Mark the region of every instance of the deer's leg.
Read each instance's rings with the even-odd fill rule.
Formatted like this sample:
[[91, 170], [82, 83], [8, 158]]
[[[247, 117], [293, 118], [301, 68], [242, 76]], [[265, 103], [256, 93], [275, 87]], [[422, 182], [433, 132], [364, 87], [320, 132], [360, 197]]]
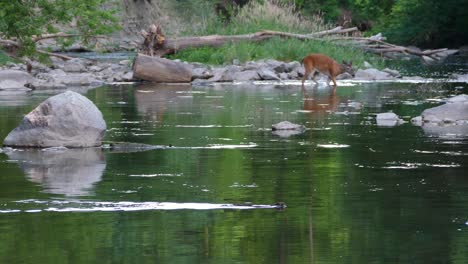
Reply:
[[302, 88], [304, 88], [304, 83], [306, 79], [308, 79], [311, 72], [311, 70], [306, 67], [305, 70], [304, 77], [303, 75], [302, 82]]
[[314, 70], [313, 74], [312, 79], [317, 85], [318, 82], [316, 80], [316, 76], [320, 73], [318, 71]]
[[334, 87], [335, 89], [337, 85], [336, 81], [336, 77], [332, 77], [331, 80], [333, 81]]

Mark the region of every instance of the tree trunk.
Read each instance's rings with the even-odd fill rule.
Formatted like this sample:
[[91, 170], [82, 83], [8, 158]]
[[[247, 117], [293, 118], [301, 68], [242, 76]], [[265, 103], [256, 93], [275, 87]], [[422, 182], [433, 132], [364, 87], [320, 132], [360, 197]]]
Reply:
[[133, 67], [133, 71], [134, 77], [145, 80], [154, 82], [163, 83], [184, 83], [191, 82], [192, 76], [192, 71], [191, 67], [183, 63], [177, 62], [170, 60], [158, 57], [153, 57], [141, 54], [138, 54], [135, 60]]

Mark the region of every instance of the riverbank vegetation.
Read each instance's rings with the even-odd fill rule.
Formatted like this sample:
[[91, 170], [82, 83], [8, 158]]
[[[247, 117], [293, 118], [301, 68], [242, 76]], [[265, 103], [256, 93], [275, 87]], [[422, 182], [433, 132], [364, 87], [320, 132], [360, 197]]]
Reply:
[[[222, 64], [229, 64], [235, 61], [241, 62], [264, 59], [274, 59], [284, 61], [299, 61], [309, 53], [321, 53], [329, 55], [338, 61], [352, 60], [358, 67], [366, 61], [377, 67], [384, 67], [385, 62], [382, 58], [367, 53], [359, 49], [338, 44], [325, 39], [315, 40], [302, 40], [276, 37], [265, 41], [257, 42], [247, 41], [227, 44], [217, 48], [208, 47], [183, 50], [169, 57], [194, 62], [199, 62], [217, 65]], [[335, 26], [326, 22], [322, 15], [316, 15], [306, 18], [296, 11], [296, 6], [278, 1], [269, 1], [252, 1], [241, 7], [236, 7], [229, 19], [208, 13], [201, 17], [203, 23], [192, 20], [190, 29], [180, 31], [185, 35], [231, 35], [246, 34], [266, 30], [270, 30], [305, 34], [330, 29]]]
[[11, 56], [19, 58], [24, 56], [41, 59], [50, 55], [49, 50], [38, 49], [38, 42], [42, 40], [51, 39], [58, 39], [57, 44], [65, 46], [70, 45], [76, 41], [80, 40], [86, 43], [94, 39], [101, 34], [107, 34], [113, 32], [118, 28], [118, 19], [114, 16], [116, 9], [104, 8], [106, 3], [111, 1], [101, 0], [91, 0], [57, 1], [0, 1], [0, 44], [2, 44]]
[[[331, 29], [338, 25], [345, 27], [357, 26], [367, 36], [381, 31], [389, 42], [405, 45], [419, 45], [427, 47], [453, 47], [467, 43], [467, 32], [464, 27], [468, 21], [466, 1], [456, 0], [441, 1], [393, 0], [236, 0], [229, 1], [224, 0], [162, 0], [145, 2], [138, 7], [158, 8], [162, 14], [157, 19], [167, 37], [245, 34], [268, 30], [305, 34]], [[45, 36], [52, 38], [56, 37], [58, 32], [65, 32], [54, 45], [68, 45], [80, 39], [84, 44], [95, 39], [96, 35], [109, 33], [117, 29], [118, 20], [124, 18], [120, 14], [124, 13], [130, 2], [114, 0], [99, 0], [57, 1], [28, 1], [21, 3], [4, 1], [0, 3], [0, 44], [8, 47], [5, 51], [16, 57], [26, 56], [38, 59], [49, 55], [50, 50], [37, 50], [37, 42]], [[170, 58], [218, 65], [252, 60], [273, 59], [285, 61], [300, 60], [309, 53], [324, 53], [337, 60], [353, 60], [359, 68], [365, 60], [378, 68], [389, 66], [387, 61], [358, 48], [349, 47], [331, 40], [301, 40], [277, 37], [265, 41], [231, 43], [215, 48], [205, 47], [180, 51]], [[0, 63], [7, 61], [3, 58]]]

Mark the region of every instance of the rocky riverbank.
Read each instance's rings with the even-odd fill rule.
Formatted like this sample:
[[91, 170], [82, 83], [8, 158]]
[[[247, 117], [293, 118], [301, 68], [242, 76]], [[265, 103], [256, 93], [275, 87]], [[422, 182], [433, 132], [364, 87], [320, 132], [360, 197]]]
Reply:
[[[140, 81], [133, 78], [132, 60], [124, 60], [115, 63], [76, 58], [68, 61], [53, 59], [51, 66], [35, 62], [32, 65], [32, 70], [28, 73], [26, 65], [9, 63], [0, 67], [0, 91], [25, 91], [47, 89], [67, 89], [77, 87], [96, 87], [111, 83]], [[232, 65], [224, 66], [211, 66], [199, 63], [186, 63], [192, 70], [192, 83], [197, 85], [218, 82], [242, 82], [266, 80], [270, 81], [299, 80], [303, 77], [304, 69], [298, 61], [286, 62], [268, 59], [268, 60], [251, 61], [244, 63], [234, 61]], [[367, 68], [357, 70], [354, 78], [348, 74], [339, 75], [337, 79], [348, 79], [368, 81], [397, 80], [423, 80], [423, 78], [415, 76], [409, 77], [401, 75], [398, 71], [390, 69], [378, 70], [366, 64]], [[466, 82], [468, 78], [464, 75], [454, 75], [452, 81]], [[323, 76], [318, 78], [324, 82], [327, 78]]]
[[26, 91], [36, 89], [65, 89], [75, 87], [96, 87], [107, 83], [132, 81], [133, 77], [130, 60], [123, 60], [118, 63], [100, 62], [89, 60], [76, 58], [68, 61], [53, 59], [51, 65], [49, 66], [36, 62], [32, 64], [32, 69], [29, 73], [25, 64], [19, 64], [9, 63], [0, 68], [0, 90], [21, 90]]

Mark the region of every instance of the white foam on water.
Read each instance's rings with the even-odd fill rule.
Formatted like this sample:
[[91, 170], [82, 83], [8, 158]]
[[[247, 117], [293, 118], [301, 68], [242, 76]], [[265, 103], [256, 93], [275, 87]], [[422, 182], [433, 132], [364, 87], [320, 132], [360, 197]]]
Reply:
[[206, 91], [176, 91], [176, 94], [206, 94]]
[[253, 148], [258, 146], [258, 145], [254, 143], [249, 143], [251, 144], [230, 145], [220, 144], [211, 144], [206, 146], [196, 147], [187, 147], [190, 149], [232, 149], [249, 148]]
[[443, 154], [451, 156], [468, 156], [468, 153], [463, 152], [451, 151], [441, 151], [440, 154]]
[[155, 134], [151, 133], [132, 133], [132, 135], [137, 136], [152, 136]]
[[468, 153], [459, 151], [430, 151], [418, 150], [414, 150], [412, 151], [416, 153], [427, 154], [440, 154], [452, 156], [467, 156], [468, 154]]
[[10, 209], [0, 210], [0, 213], [8, 214], [9, 213], [30, 213], [53, 212], [113, 212], [122, 211], [129, 212], [134, 211], [157, 210], [206, 210], [227, 209], [236, 210], [259, 209], [275, 209], [279, 207], [272, 205], [246, 205], [224, 204], [200, 203], [186, 203], [164, 202], [131, 202], [127, 201], [111, 202], [87, 201], [81, 201], [77, 200], [69, 201], [60, 201], [56, 200], [52, 201], [29, 200], [16, 201], [22, 204], [45, 205], [45, 208], [38, 208], [22, 210], [18, 209]]
[[232, 185], [228, 187], [233, 188], [256, 188], [258, 187], [255, 183], [251, 184], [243, 185], [236, 182]]
[[115, 123], [128, 124], [138, 124], [143, 122], [139, 121], [133, 121], [123, 120], [121, 121], [114, 121], [111, 123]]
[[413, 166], [391, 166], [381, 167], [384, 169], [416, 169], [420, 167], [415, 165]]
[[136, 92], [141, 93], [153, 93], [156, 91], [154, 90], [136, 90]]
[[222, 125], [217, 125], [214, 124], [210, 125], [177, 125], [174, 127], [181, 128], [224, 128], [245, 128], [252, 127], [254, 126], [250, 124], [244, 125], [226, 125], [228, 126]]
[[317, 147], [322, 148], [346, 148], [350, 147], [350, 145], [344, 144], [338, 144], [334, 143], [336, 144], [317, 144]]
[[459, 164], [454, 163], [450, 164], [441, 164], [421, 163], [405, 163], [389, 162], [390, 166], [385, 166], [381, 168], [386, 169], [416, 169], [425, 167], [442, 168], [456, 168], [462, 166]]
[[184, 175], [181, 173], [172, 174], [170, 173], [157, 173], [155, 174], [132, 174], [128, 176], [131, 177], [178, 177]]
[[0, 213], [5, 213], [3, 214], [12, 213], [17, 213], [21, 212], [21, 210], [15, 209], [8, 209], [4, 210], [0, 210]]
[[214, 140], [229, 141], [233, 141], [233, 139], [229, 138], [211, 138]]

